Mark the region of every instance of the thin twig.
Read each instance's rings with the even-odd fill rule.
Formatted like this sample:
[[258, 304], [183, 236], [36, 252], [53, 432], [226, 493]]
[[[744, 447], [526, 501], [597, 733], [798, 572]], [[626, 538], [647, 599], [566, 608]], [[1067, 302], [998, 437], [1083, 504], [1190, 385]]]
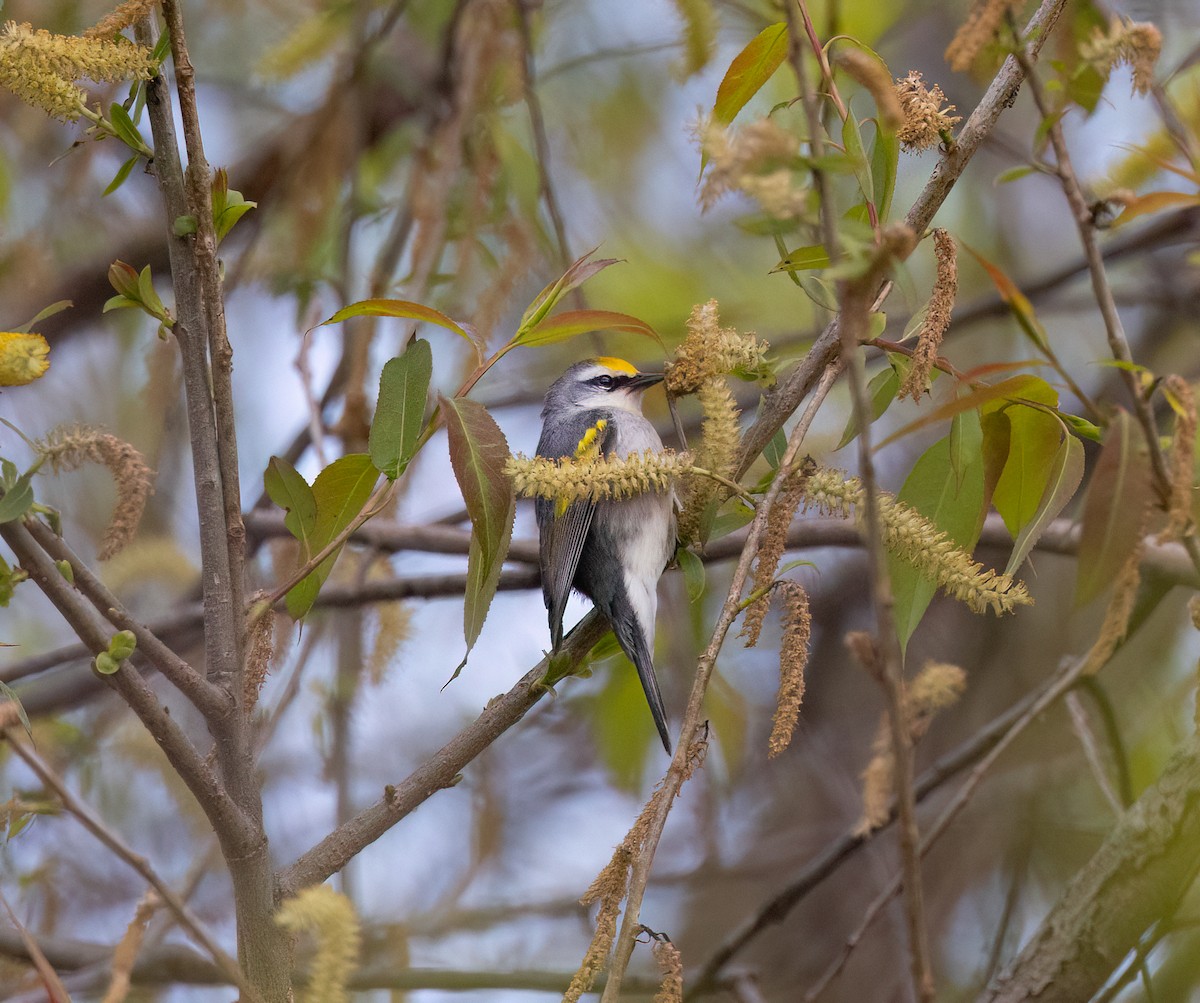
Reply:
[[688, 756], [704, 722], [703, 702], [716, 660], [727, 633], [739, 611], [741, 596], [770, 512], [797, 460], [800, 448], [815, 416], [837, 377], [839, 366], [830, 365], [816, 386], [808, 406], [790, 433], [786, 450], [770, 488], [757, 509], [709, 643], [700, 657], [672, 762], [661, 784], [657, 811], [650, 818], [645, 838], [634, 858], [622, 921], [601, 1003], [615, 1003], [640, 929], [640, 913], [652, 863], [669, 811], [688, 771]]
[[[1114, 359], [1124, 364], [1119, 374], [1126, 388], [1148, 449], [1156, 485], [1161, 496], [1166, 497], [1170, 491], [1170, 477], [1160, 443], [1156, 421], [1149, 401], [1140, 388], [1137, 375], [1129, 368], [1133, 361], [1127, 337], [1115, 302], [1088, 205], [1076, 175], [1059, 118], [1053, 116], [1043, 88], [1026, 53], [1018, 49], [1016, 55], [1028, 78], [1032, 97], [1043, 119], [1050, 122], [1049, 138], [1055, 153], [1056, 169], [1083, 247], [1095, 297], [1103, 320], [1110, 351]], [[1200, 571], [1200, 544], [1193, 533], [1187, 533], [1181, 541], [1196, 567]]]
[[54, 791], [65, 809], [77, 818], [91, 834], [153, 887], [184, 928], [209, 954], [227, 977], [254, 1001], [259, 998], [235, 960], [225, 952], [200, 920], [167, 882], [162, 879], [143, 856], [136, 853], [91, 810], [32, 748], [16, 729], [6, 729], [4, 734], [9, 746], [29, 767], [44, 785]]

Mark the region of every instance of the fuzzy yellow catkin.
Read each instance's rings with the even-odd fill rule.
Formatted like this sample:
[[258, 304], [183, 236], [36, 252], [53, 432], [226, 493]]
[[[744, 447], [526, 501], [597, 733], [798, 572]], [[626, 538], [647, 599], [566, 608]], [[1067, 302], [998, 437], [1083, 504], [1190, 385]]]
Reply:
[[327, 885], [316, 885], [304, 889], [295, 896], [284, 901], [276, 914], [276, 923], [291, 933], [312, 932], [317, 940], [317, 950], [312, 962], [307, 987], [301, 998], [306, 1003], [349, 1003], [348, 983], [357, 963], [361, 944], [361, 926], [350, 900]]
[[[704, 416], [702, 423], [700, 442], [696, 450], [695, 465], [718, 476], [729, 477], [733, 472], [733, 464], [740, 435], [739, 410], [726, 381], [721, 378], [712, 378], [702, 385], [697, 394]], [[681, 508], [677, 523], [678, 538], [686, 545], [698, 541], [706, 508], [720, 496], [723, 487], [710, 477], [695, 474], [686, 478], [681, 493]]]
[[136, 907], [134, 916], [113, 953], [110, 983], [101, 1003], [124, 1003], [131, 988], [131, 974], [143, 941], [147, 926], [153, 914], [162, 904], [157, 892], [152, 889], [146, 892]]
[[1131, 66], [1133, 92], [1145, 95], [1153, 88], [1154, 73], [1163, 43], [1161, 31], [1153, 24], [1145, 22], [1135, 22], [1122, 18], [1113, 18], [1107, 29], [1096, 27], [1092, 35], [1080, 48], [1080, 56], [1106, 77], [1118, 63]]
[[778, 586], [783, 606], [783, 631], [780, 649], [780, 683], [772, 729], [768, 742], [769, 758], [775, 758], [787, 749], [794, 734], [805, 690], [805, 671], [808, 660], [812, 623], [809, 599], [806, 591], [797, 582], [783, 582]]
[[0, 332], [0, 386], [16, 386], [29, 384], [44, 375], [50, 365], [48, 357], [49, 345], [41, 334], [22, 332]]
[[791, 476], [768, 513], [767, 520], [758, 549], [751, 592], [764, 591], [762, 595], [746, 608], [739, 636], [746, 638], [745, 647], [754, 647], [758, 641], [770, 601], [770, 595], [765, 591], [774, 578], [786, 546], [788, 529], [804, 495], [804, 473], [798, 471]]
[[664, 936], [654, 939], [651, 950], [663, 976], [662, 982], [653, 999], [653, 1003], [683, 1003], [683, 966], [681, 954], [673, 942]]
[[[243, 675], [243, 712], [248, 713], [255, 708], [274, 655], [275, 627], [276, 613], [269, 607], [260, 611], [250, 624], [245, 646], [245, 669]], [[266, 591], [258, 591], [249, 599], [249, 608], [253, 611], [269, 597]]]
[[82, 33], [82, 38], [108, 38], [143, 20], [159, 7], [160, 0], [125, 0], [93, 26]]
[[[966, 676], [962, 669], [952, 664], [930, 661], [907, 686], [903, 698], [902, 707], [911, 740], [916, 743], [926, 732], [937, 712], [955, 703], [965, 689]], [[866, 835], [886, 822], [889, 818], [894, 790], [894, 764], [891, 722], [888, 715], [883, 714], [872, 743], [872, 756], [862, 774], [862, 814], [855, 828], [855, 835]]]
[[1125, 637], [1136, 600], [1140, 577], [1140, 564], [1143, 552], [1141, 541], [1129, 554], [1118, 573], [1097, 639], [1087, 654], [1082, 675], [1092, 675], [1098, 672], [1109, 660]]
[[1181, 538], [1192, 528], [1192, 509], [1195, 469], [1195, 445], [1197, 430], [1197, 410], [1194, 393], [1189, 383], [1179, 375], [1171, 374], [1165, 381], [1165, 389], [1172, 397], [1177, 412], [1170, 451], [1170, 490], [1168, 503], [1167, 524], [1157, 538], [1160, 543]]
[[664, 386], [671, 397], [694, 393], [713, 378], [738, 372], [755, 373], [763, 370], [768, 344], [751, 333], [739, 333], [734, 327], [720, 327], [718, 300], [712, 299], [693, 307], [686, 325], [686, 336], [676, 350], [673, 360], [667, 365]]
[[881, 122], [887, 130], [898, 130], [905, 120], [905, 115], [886, 65], [879, 59], [857, 48], [845, 48], [837, 56], [837, 64], [868, 91], [875, 103]]
[[690, 470], [693, 464], [689, 454], [665, 449], [659, 452], [650, 451], [625, 457], [593, 455], [576, 458], [529, 457], [519, 454], [509, 457], [504, 468], [505, 475], [511, 478], [517, 495], [523, 497], [539, 497], [554, 500], [597, 502], [610, 499], [630, 498], [642, 494], [668, 491], [679, 476]]
[[1006, 15], [1010, 12], [1016, 13], [1024, 6], [1025, 0], [977, 0], [967, 19], [958, 30], [945, 52], [945, 57], [952, 70], [959, 72], [969, 69], [981, 51], [996, 38]]
[[114, 435], [81, 425], [59, 427], [37, 444], [38, 451], [56, 473], [77, 468], [87, 462], [97, 463], [106, 467], [110, 473], [117, 491], [117, 503], [103, 538], [99, 554], [101, 561], [113, 556], [131, 541], [141, 520], [149, 496], [153, 491], [153, 473], [138, 450]]
[[932, 370], [937, 360], [940, 347], [951, 320], [951, 315], [957, 292], [957, 262], [955, 241], [945, 229], [935, 227], [933, 235], [936, 263], [936, 279], [924, 320], [919, 331], [912, 358], [912, 365], [899, 391], [900, 399], [909, 396], [917, 402], [927, 388]]
[[728, 128], [708, 121], [697, 126], [696, 132], [709, 165], [699, 191], [701, 208], [706, 211], [729, 192], [741, 191], [756, 199], [768, 214], [779, 219], [799, 218], [807, 213], [809, 192], [798, 185], [793, 169], [799, 153], [799, 139], [766, 117], [739, 129]]
[[945, 103], [945, 96], [939, 85], [927, 87], [920, 72], [914, 70], [895, 82], [894, 89], [902, 110], [903, 122], [896, 134], [903, 148], [911, 152], [921, 152], [941, 143], [943, 133], [947, 133], [961, 120], [961, 116], [952, 115], [956, 105]]
[[[913, 509], [882, 491], [877, 498], [885, 545], [889, 551], [910, 564], [936, 584], [946, 594], [967, 604], [972, 611], [980, 613], [990, 609], [997, 615], [1011, 612], [1019, 605], [1029, 605], [1033, 602], [1024, 585], [1007, 575], [984, 568], [960, 548], [944, 533]], [[862, 484], [855, 478], [846, 478], [835, 470], [819, 469], [811, 474], [805, 483], [805, 505], [826, 513], [844, 516], [852, 512], [861, 520]]]

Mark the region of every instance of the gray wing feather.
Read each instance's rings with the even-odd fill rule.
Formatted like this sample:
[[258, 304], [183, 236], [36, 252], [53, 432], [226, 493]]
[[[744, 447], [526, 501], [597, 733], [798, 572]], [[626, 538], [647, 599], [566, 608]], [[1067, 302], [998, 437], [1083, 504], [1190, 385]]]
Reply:
[[[548, 612], [553, 648], [557, 649], [562, 641], [564, 612], [595, 510], [595, 503], [578, 500], [570, 504], [561, 516], [554, 516], [555, 501], [539, 498], [534, 507], [539, 528], [540, 560], [543, 596]], [[605, 411], [594, 410], [581, 412], [552, 429], [544, 428], [537, 449], [537, 455], [554, 458], [573, 455], [577, 445], [587, 430], [595, 425], [596, 421], [607, 416]], [[612, 422], [599, 437], [599, 448], [611, 452], [612, 438]]]

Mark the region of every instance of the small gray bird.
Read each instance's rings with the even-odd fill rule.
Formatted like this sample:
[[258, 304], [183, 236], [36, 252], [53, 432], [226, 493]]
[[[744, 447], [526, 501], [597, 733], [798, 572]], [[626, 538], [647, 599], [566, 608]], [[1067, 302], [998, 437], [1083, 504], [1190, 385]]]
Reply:
[[[665, 710], [652, 663], [659, 577], [673, 554], [675, 542], [673, 498], [669, 492], [599, 502], [575, 501], [566, 506], [540, 497], [535, 504], [540, 534], [540, 561], [543, 592], [555, 651], [562, 642], [564, 609], [572, 587], [588, 596], [609, 621], [621, 647], [636, 668], [664, 748], [671, 753]], [[640, 411], [643, 391], [664, 379], [661, 374], [641, 374], [624, 359], [593, 358], [574, 365], [549, 388], [541, 415], [544, 427], [536, 450], [539, 456], [554, 458], [604, 454], [622, 457], [662, 448], [661, 438]]]

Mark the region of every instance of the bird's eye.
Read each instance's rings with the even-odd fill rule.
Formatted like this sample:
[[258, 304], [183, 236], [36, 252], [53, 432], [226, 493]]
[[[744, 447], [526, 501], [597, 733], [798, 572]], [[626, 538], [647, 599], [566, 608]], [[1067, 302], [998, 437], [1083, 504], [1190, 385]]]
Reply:
[[610, 390], [614, 387], [616, 381], [611, 375], [602, 375], [598, 377], [594, 381], [601, 389]]

